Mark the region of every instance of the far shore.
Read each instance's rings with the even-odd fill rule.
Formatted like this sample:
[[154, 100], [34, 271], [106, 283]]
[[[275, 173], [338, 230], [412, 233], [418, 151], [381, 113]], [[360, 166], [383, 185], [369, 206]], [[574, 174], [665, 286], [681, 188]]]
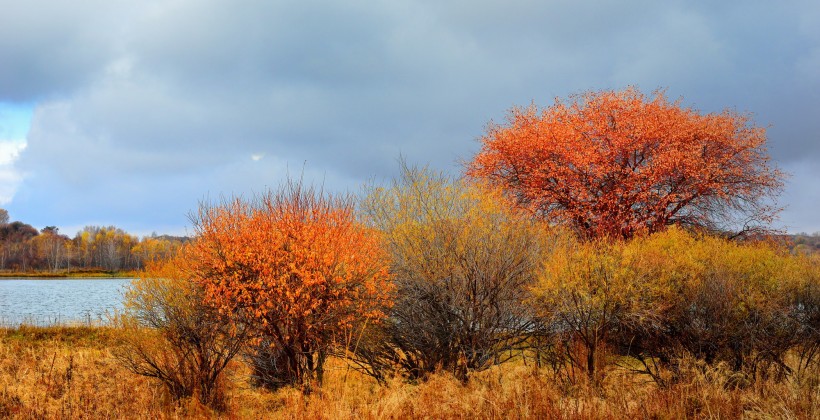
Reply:
[[17, 279], [23, 278], [30, 279], [106, 279], [129, 278], [134, 278], [138, 276], [137, 271], [112, 271], [96, 270], [64, 271], [27, 271], [23, 272], [11, 271], [0, 271], [0, 280]]

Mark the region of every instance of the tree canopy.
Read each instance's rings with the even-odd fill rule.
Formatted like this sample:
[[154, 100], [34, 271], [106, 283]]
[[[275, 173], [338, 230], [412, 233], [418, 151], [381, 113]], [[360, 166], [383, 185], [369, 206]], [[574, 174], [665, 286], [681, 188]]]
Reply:
[[630, 237], [639, 232], [653, 233], [673, 224], [745, 232], [767, 228], [779, 210], [772, 204], [782, 187], [784, 175], [770, 161], [766, 148], [766, 130], [754, 125], [749, 116], [728, 110], [717, 113], [703, 113], [682, 106], [680, 101], [669, 101], [661, 90], [648, 97], [633, 87], [622, 91], [592, 91], [570, 97], [568, 101], [557, 99], [553, 105], [543, 109], [533, 106], [512, 109], [505, 125], [491, 124], [482, 139], [482, 148], [469, 165], [468, 175], [485, 179], [506, 189], [517, 203], [552, 223], [567, 224], [586, 237]]

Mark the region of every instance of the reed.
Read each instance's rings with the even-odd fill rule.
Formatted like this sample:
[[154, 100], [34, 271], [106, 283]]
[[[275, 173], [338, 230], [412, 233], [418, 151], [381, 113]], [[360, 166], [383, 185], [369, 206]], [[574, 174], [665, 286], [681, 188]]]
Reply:
[[550, 370], [526, 364], [521, 359], [474, 374], [466, 383], [448, 374], [434, 374], [426, 381], [414, 385], [395, 377], [382, 385], [350, 368], [343, 360], [329, 360], [322, 387], [307, 396], [298, 389], [286, 388], [273, 392], [251, 386], [249, 379], [250, 367], [239, 359], [229, 367], [226, 395], [227, 408], [222, 414], [209, 410], [190, 398], [175, 402], [158, 383], [129, 372], [116, 361], [112, 354], [118, 344], [116, 331], [106, 327], [81, 326], [21, 327], [0, 329], [0, 418], [220, 418], [369, 419], [437, 418], [448, 419], [601, 418], [786, 418], [803, 419], [820, 418], [820, 369], [815, 365], [783, 380], [760, 377], [750, 381], [738, 381], [735, 373], [724, 364], [709, 366], [693, 360], [685, 363], [679, 381], [665, 388], [658, 387], [646, 377], [633, 374], [622, 368], [611, 367], [602, 384], [590, 385], [581, 374], [578, 380], [570, 383], [554, 376]]

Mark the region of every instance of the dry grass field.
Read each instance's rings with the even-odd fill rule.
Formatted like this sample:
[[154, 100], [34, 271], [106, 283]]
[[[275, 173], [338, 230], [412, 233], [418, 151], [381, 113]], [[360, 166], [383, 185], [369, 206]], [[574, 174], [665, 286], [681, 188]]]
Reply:
[[193, 401], [172, 401], [161, 386], [149, 379], [132, 374], [119, 365], [110, 352], [117, 342], [111, 329], [92, 327], [21, 328], [0, 330], [0, 418], [181, 418], [395, 419], [412, 418], [458, 419], [589, 418], [786, 418], [803, 419], [820, 418], [820, 375], [817, 370], [777, 382], [771, 379], [762, 379], [740, 386], [728, 370], [693, 365], [685, 380], [661, 390], [645, 377], [618, 370], [610, 371], [602, 387], [595, 388], [558, 379], [548, 370], [513, 362], [475, 375], [465, 384], [447, 375], [435, 375], [421, 384], [409, 384], [397, 378], [382, 386], [348, 368], [340, 361], [332, 361], [321, 389], [306, 396], [294, 388], [271, 392], [252, 387], [247, 380], [247, 366], [236, 361], [229, 371], [227, 410], [215, 413]]

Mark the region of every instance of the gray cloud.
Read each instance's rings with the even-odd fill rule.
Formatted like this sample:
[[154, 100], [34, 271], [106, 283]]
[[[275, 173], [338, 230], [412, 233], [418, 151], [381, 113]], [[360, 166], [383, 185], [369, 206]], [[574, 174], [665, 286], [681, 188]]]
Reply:
[[126, 1], [80, 0], [73, 2], [57, 2], [41, 0], [32, 0], [27, 2], [2, 1], [0, 23], [0, 73], [0, 98], [5, 101], [30, 101], [53, 97], [57, 95], [67, 95], [98, 77], [102, 66], [118, 50], [121, 33], [121, 23], [132, 12]]
[[[61, 7], [50, 2], [4, 3], [0, 27], [0, 61], [13, 64], [0, 67], [0, 101], [37, 103], [27, 146], [17, 165], [27, 176], [10, 207], [13, 216], [38, 224], [114, 223], [135, 231], [185, 224], [185, 215], [205, 195], [248, 193], [279, 184], [286, 172], [301, 173], [333, 189], [354, 189], [367, 180], [394, 175], [397, 156], [452, 172], [479, 147], [475, 141], [489, 120], [501, 121], [510, 105], [550, 104], [555, 97], [587, 89], [620, 88], [633, 83], [648, 91], [661, 87], [703, 111], [715, 111], [728, 107], [754, 112], [757, 123], [770, 127], [771, 154], [786, 166], [820, 162], [820, 96], [820, 29], [820, 8], [812, 2], [625, 2], [517, 1], [299, 2], [178, 0], [136, 2], [82, 1]], [[797, 228], [811, 224], [806, 202], [791, 198], [798, 208], [793, 211]], [[814, 188], [806, 171], [798, 171], [789, 188]]]

